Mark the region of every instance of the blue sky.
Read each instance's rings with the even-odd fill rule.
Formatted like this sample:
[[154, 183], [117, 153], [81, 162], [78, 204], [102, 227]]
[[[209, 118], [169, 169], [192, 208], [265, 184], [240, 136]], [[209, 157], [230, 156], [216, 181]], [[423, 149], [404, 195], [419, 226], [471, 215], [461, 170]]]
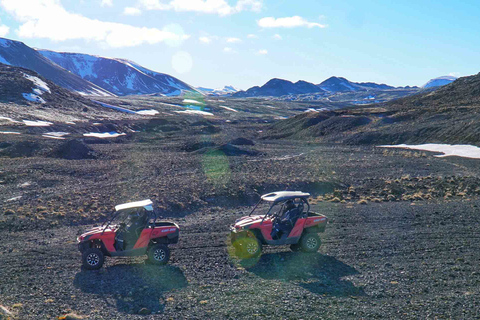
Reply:
[[217, 88], [230, 84], [242, 89], [262, 84], [275, 77], [293, 81], [302, 80], [318, 83], [333, 75], [345, 77], [354, 82], [370, 81], [398, 86], [423, 84], [432, 78], [444, 75], [466, 76], [480, 72], [480, 7], [477, 1], [372, 1], [341, 1], [319, 0], [315, 1], [221, 0], [0, 0], [0, 36], [25, 42], [29, 46], [62, 51], [88, 53], [104, 56], [130, 59], [148, 68], [173, 75], [192, 85]]

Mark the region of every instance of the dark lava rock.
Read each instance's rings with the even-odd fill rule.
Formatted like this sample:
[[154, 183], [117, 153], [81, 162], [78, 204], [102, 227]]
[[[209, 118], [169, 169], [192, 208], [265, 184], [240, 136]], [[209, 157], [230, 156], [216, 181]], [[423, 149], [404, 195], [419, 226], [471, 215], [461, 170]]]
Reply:
[[243, 155], [252, 156], [256, 156], [260, 154], [258, 151], [254, 150], [245, 150], [237, 147], [231, 144], [225, 144], [215, 148], [204, 148], [197, 151], [200, 153], [202, 153], [219, 151], [223, 153], [227, 156], [238, 156]]
[[143, 308], [139, 310], [138, 314], [143, 315], [147, 315], [151, 314], [151, 310], [150, 310], [147, 308]]
[[8, 143], [2, 144], [2, 149], [0, 152], [0, 156], [5, 156], [13, 158], [20, 157], [30, 157], [34, 155], [42, 147], [38, 143], [30, 141], [20, 141], [22, 142]]
[[233, 145], [250, 145], [252, 146], [256, 144], [251, 140], [246, 138], [241, 137], [230, 141], [230, 144]]
[[215, 146], [215, 143], [211, 141], [200, 141], [202, 142], [188, 143], [184, 146], [183, 146], [182, 150], [187, 152], [191, 152], [199, 150], [204, 148], [213, 147]]
[[97, 156], [94, 150], [89, 147], [83, 142], [79, 140], [73, 139], [75, 140], [69, 140], [64, 143], [51, 152], [53, 157], [66, 159], [72, 160], [89, 159], [96, 159]]

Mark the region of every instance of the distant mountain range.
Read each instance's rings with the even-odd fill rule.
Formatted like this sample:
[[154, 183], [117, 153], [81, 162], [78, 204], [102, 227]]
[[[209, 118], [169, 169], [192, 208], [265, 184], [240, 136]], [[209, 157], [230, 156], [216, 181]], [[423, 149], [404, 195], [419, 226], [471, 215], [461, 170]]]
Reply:
[[65, 88], [85, 95], [102, 96], [113, 96], [112, 93], [66, 70], [45, 57], [34, 49], [27, 46], [22, 42], [1, 38], [0, 39], [0, 63], [24, 68], [32, 70], [44, 77], [52, 81], [58, 85]]
[[39, 49], [38, 52], [55, 63], [76, 75], [108, 91], [121, 96], [135, 94], [160, 94], [168, 96], [180, 95], [184, 91], [197, 91], [193, 87], [182, 81], [170, 75], [153, 71], [143, 67], [134, 62], [123, 59], [101, 57], [93, 55], [76, 53], [64, 53]]
[[341, 77], [331, 77], [317, 85], [304, 81], [299, 81], [295, 83], [290, 81], [276, 78], [272, 79], [262, 86], [255, 86], [245, 91], [239, 91], [232, 96], [239, 97], [271, 96], [275, 97], [311, 93], [319, 93], [325, 96], [327, 96], [338, 93], [367, 91], [380, 90], [398, 90], [407, 89], [409, 90], [418, 87], [398, 87], [398, 88], [384, 84], [378, 84], [370, 82], [360, 83], [353, 82]]
[[221, 89], [215, 89], [200, 87], [195, 88], [202, 93], [207, 95], [218, 96], [232, 94], [239, 91], [238, 89], [230, 85], [231, 86], [225, 86]]

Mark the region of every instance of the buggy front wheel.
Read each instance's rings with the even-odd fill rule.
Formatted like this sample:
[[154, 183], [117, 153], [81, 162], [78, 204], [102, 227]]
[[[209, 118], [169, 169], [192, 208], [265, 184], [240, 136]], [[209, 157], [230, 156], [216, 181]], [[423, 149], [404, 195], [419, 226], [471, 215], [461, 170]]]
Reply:
[[149, 248], [148, 253], [148, 259], [151, 263], [159, 265], [163, 265], [167, 263], [170, 257], [170, 252], [169, 247], [163, 244], [158, 244]]
[[98, 248], [89, 248], [85, 250], [84, 250], [82, 254], [82, 260], [84, 268], [90, 270], [96, 270], [100, 269], [103, 265], [104, 261], [104, 255], [102, 251]]

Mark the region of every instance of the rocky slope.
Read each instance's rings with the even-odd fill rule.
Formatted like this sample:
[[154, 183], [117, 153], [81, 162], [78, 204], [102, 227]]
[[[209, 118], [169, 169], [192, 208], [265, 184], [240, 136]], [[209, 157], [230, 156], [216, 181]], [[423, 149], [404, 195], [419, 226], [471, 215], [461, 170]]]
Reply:
[[86, 95], [101, 96], [113, 96], [113, 94], [106, 90], [90, 82], [85, 80], [78, 76], [66, 70], [45, 57], [32, 48], [29, 47], [22, 42], [1, 38], [0, 39], [0, 63], [24, 68], [32, 70], [36, 72], [45, 78], [50, 80], [62, 87], [72, 91]]

